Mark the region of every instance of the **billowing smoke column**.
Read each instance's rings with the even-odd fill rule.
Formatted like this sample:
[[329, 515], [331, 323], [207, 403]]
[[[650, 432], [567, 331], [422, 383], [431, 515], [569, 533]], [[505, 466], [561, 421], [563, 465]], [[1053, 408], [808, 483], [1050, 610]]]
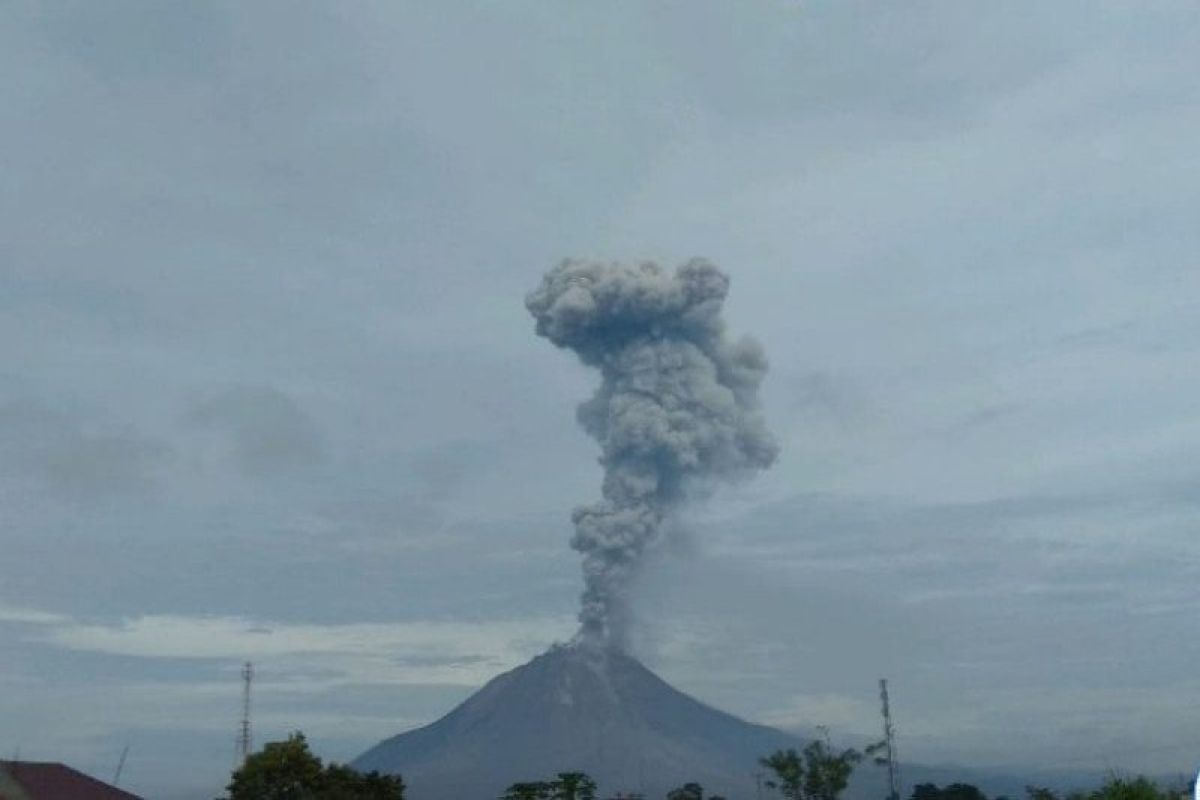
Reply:
[[770, 466], [778, 451], [759, 410], [758, 389], [768, 367], [761, 347], [751, 339], [727, 340], [720, 310], [729, 286], [728, 278], [705, 260], [691, 260], [671, 274], [651, 262], [635, 266], [568, 260], [547, 274], [539, 287], [526, 298], [526, 307], [537, 320], [536, 332], [560, 347], [574, 351], [585, 364], [600, 369], [603, 380], [595, 395], [578, 408], [579, 423], [602, 445], [603, 501], [575, 509], [572, 547], [583, 553], [585, 584], [580, 615], [582, 640], [623, 647], [628, 621], [628, 590], [643, 555], [655, 541], [665, 519], [687, 494]]

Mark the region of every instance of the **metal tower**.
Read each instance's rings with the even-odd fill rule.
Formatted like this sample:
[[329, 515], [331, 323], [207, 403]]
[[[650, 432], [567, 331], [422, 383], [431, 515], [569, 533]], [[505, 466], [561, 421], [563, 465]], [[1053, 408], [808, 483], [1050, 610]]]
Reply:
[[243, 688], [243, 713], [241, 721], [238, 742], [238, 756], [239, 764], [244, 762], [252, 751], [251, 706], [251, 688], [254, 675], [254, 669], [251, 662], [245, 662], [242, 670]]
[[120, 778], [129, 752], [130, 746], [127, 744], [122, 751], [115, 772], [111, 785], [115, 787], [119, 786]]
[[899, 800], [899, 777], [894, 740], [894, 729], [891, 717], [887, 684], [887, 679], [880, 679], [880, 691], [884, 728], [884, 739], [888, 772], [888, 783], [889, 789], [888, 800]]

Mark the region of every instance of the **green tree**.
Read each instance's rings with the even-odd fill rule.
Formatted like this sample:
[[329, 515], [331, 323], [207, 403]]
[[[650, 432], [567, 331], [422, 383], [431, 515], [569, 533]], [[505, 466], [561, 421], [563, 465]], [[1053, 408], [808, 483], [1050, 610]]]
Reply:
[[557, 780], [551, 783], [552, 791], [550, 797], [554, 800], [595, 800], [597, 785], [595, 781], [585, 773], [579, 772], [564, 772], [557, 775]]
[[343, 765], [331, 764], [327, 767], [310, 751], [303, 733], [295, 732], [284, 741], [269, 743], [259, 752], [248, 757], [243, 765], [232, 774], [227, 800], [404, 800], [404, 784], [398, 776], [385, 776], [375, 772], [363, 774]]
[[551, 783], [542, 781], [536, 782], [518, 782], [510, 785], [500, 800], [546, 800], [551, 797], [553, 788]]
[[595, 800], [597, 783], [584, 772], [564, 772], [558, 774], [554, 781], [518, 782], [510, 785], [500, 800]]
[[1133, 777], [1111, 773], [1100, 788], [1085, 795], [1086, 800], [1175, 800], [1188, 793], [1173, 786], [1169, 788], [1160, 787], [1153, 780], [1140, 775]]
[[704, 794], [701, 785], [693, 782], [690, 782], [670, 791], [667, 795], [667, 800], [704, 800]]
[[760, 760], [761, 764], [771, 770], [775, 777], [767, 781], [766, 785], [779, 791], [787, 800], [836, 800], [845, 788], [854, 768], [863, 759], [863, 754], [851, 748], [835, 754], [823, 741], [815, 740], [807, 745], [801, 754], [792, 749], [780, 750]]
[[400, 776], [384, 775], [377, 772], [361, 773], [345, 765], [329, 764], [322, 778], [322, 786], [317, 795], [320, 800], [403, 800], [404, 792], [404, 785]]
[[1192, 793], [1185, 779], [1180, 785], [1175, 786], [1161, 787], [1151, 779], [1141, 776], [1130, 777], [1113, 772], [1109, 774], [1100, 787], [1089, 791], [1074, 791], [1061, 795], [1046, 787], [1026, 786], [1026, 793], [1028, 800], [1186, 800]]
[[[670, 791], [667, 795], [667, 800], [705, 800], [703, 789], [701, 784], [690, 782]], [[725, 800], [724, 796], [712, 795], [707, 800]]]
[[953, 783], [941, 788], [931, 783], [914, 785], [910, 800], [987, 800], [986, 795], [976, 786], [964, 783]]
[[312, 754], [302, 733], [296, 731], [284, 741], [268, 743], [261, 751], [249, 756], [241, 767], [234, 772], [227, 788], [229, 800], [308, 800], [314, 796], [320, 785], [323, 768], [321, 760]]
[[1059, 800], [1058, 796], [1052, 789], [1030, 785], [1026, 785], [1025, 789], [1028, 800]]

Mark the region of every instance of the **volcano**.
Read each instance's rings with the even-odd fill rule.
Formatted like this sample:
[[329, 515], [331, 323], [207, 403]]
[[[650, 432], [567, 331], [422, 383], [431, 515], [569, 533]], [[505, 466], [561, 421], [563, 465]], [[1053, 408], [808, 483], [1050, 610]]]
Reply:
[[513, 782], [548, 779], [563, 771], [585, 771], [598, 782], [602, 797], [634, 792], [655, 798], [686, 782], [699, 782], [708, 792], [733, 797], [753, 797], [759, 758], [779, 748], [803, 746], [797, 738], [766, 726], [752, 724], [708, 706], [669, 686], [634, 658], [618, 650], [583, 644], [559, 645], [527, 663], [497, 677], [441, 719], [429, 725], [386, 739], [357, 758], [352, 767], [402, 775], [414, 796], [428, 800], [481, 800], [498, 797]]

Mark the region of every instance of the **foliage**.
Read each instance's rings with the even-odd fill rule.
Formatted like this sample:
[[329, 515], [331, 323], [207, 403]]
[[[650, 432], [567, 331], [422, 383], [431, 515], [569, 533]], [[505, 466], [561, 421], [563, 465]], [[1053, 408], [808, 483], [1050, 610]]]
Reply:
[[558, 774], [555, 781], [520, 782], [510, 785], [500, 800], [594, 800], [597, 787], [596, 782], [585, 773], [579, 772], [564, 772]]
[[1026, 785], [1025, 790], [1026, 790], [1027, 800], [1059, 800], [1057, 795], [1052, 789], [1030, 785]]
[[[1192, 794], [1186, 785], [1174, 787], [1161, 787], [1154, 781], [1141, 775], [1132, 777], [1111, 773], [1099, 788], [1089, 791], [1077, 791], [1061, 796], [1061, 800], [1184, 800]], [[1060, 800], [1060, 795], [1046, 787], [1026, 786], [1027, 800]]]
[[[701, 785], [693, 782], [689, 782], [671, 791], [667, 795], [667, 800], [705, 800], [703, 789]], [[722, 796], [712, 795], [707, 800], [726, 800]]]
[[941, 788], [931, 783], [923, 783], [913, 787], [910, 800], [987, 800], [985, 794], [977, 787], [971, 784], [961, 783], [953, 783]]
[[510, 785], [500, 800], [545, 800], [551, 797], [551, 783], [540, 781], [536, 782], [518, 782]]
[[595, 781], [586, 774], [581, 772], [564, 772], [557, 775], [558, 780], [551, 783], [552, 791], [550, 797], [554, 800], [595, 800], [597, 785]]
[[671, 791], [667, 795], [667, 800], [704, 800], [704, 795], [702, 787], [696, 783], [689, 782]]
[[[1030, 785], [1026, 786], [1027, 800], [1187, 800], [1191, 793], [1187, 787], [1161, 787], [1153, 781], [1143, 776], [1129, 777], [1114, 773], [1109, 775], [1100, 787], [1089, 791], [1079, 790], [1061, 794], [1049, 788]], [[954, 783], [940, 788], [934, 784], [927, 783], [918, 785], [913, 788], [910, 800], [988, 800], [983, 792], [972, 784]]]
[[1132, 778], [1111, 774], [1101, 787], [1087, 795], [1087, 800], [1178, 800], [1191, 794], [1185, 787], [1161, 787], [1153, 781], [1141, 775]]
[[315, 796], [321, 800], [404, 800], [404, 784], [399, 776], [383, 775], [374, 771], [365, 774], [356, 771], [345, 765], [331, 764], [326, 768], [323, 778], [323, 787]]
[[863, 759], [863, 754], [851, 748], [835, 754], [824, 742], [815, 740], [807, 745], [801, 754], [792, 749], [780, 750], [768, 757], [760, 760], [761, 764], [771, 770], [775, 777], [767, 781], [766, 785], [779, 791], [787, 800], [836, 800], [845, 788], [854, 768]]
[[269, 743], [259, 752], [248, 757], [243, 765], [232, 774], [227, 800], [404, 800], [404, 783], [398, 776], [387, 776], [374, 772], [363, 774], [343, 765], [331, 764], [327, 767], [310, 751], [303, 733], [295, 732], [284, 741]]

